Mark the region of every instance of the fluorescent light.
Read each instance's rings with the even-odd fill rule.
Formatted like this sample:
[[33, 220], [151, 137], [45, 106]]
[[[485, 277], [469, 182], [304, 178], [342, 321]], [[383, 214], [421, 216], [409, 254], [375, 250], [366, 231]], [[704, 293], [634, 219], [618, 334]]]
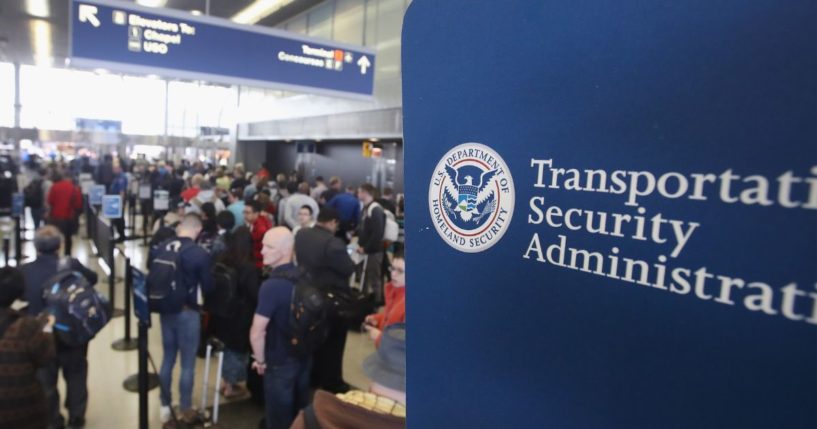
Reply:
[[137, 0], [136, 3], [137, 3], [144, 6], [151, 7], [163, 7], [167, 4], [167, 0]]
[[377, 142], [380, 140], [377, 138], [370, 138], [369, 140], [372, 142]]
[[50, 17], [50, 8], [48, 0], [26, 0], [26, 9], [28, 14], [35, 17], [42, 18], [46, 18]]
[[191, 14], [197, 16], [203, 15], [201, 14], [203, 13], [199, 10], [191, 10]]
[[51, 24], [43, 20], [32, 20], [30, 23], [30, 28], [31, 38], [33, 42], [33, 48], [34, 60], [37, 65], [42, 65], [49, 66], [53, 64], [53, 56], [51, 36], [52, 38]]
[[109, 72], [107, 69], [103, 68], [97, 68], [93, 71], [97, 74], [104, 75], [104, 74], [108, 74]]
[[254, 24], [291, 2], [293, 0], [257, 0], [239, 12], [231, 18], [232, 21], [243, 24]]

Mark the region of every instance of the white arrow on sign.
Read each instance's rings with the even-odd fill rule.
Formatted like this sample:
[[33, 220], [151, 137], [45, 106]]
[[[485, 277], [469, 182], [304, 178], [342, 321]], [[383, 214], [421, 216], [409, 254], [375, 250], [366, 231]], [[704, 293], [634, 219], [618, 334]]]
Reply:
[[357, 64], [360, 68], [361, 72], [361, 74], [366, 74], [368, 69], [371, 65], [370, 61], [369, 60], [366, 56], [362, 56], [358, 61]]
[[97, 16], [98, 10], [96, 6], [90, 5], [80, 4], [78, 13], [80, 22], [87, 22], [96, 28], [100, 27], [101, 24]]

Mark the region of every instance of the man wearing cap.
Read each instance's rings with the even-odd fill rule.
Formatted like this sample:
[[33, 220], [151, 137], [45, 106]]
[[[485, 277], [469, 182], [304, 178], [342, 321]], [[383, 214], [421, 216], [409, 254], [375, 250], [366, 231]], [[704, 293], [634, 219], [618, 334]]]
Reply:
[[405, 324], [395, 324], [387, 327], [383, 333], [380, 348], [363, 362], [363, 370], [370, 379], [369, 392], [353, 391], [343, 394], [333, 395], [320, 389], [316, 392], [312, 404], [301, 412], [290, 429], [306, 429], [316, 427], [324, 429], [342, 429], [365, 428], [392, 429], [406, 428], [406, 367]]
[[[88, 398], [87, 381], [87, 344], [77, 347], [70, 347], [57, 341], [57, 360], [39, 371], [38, 375], [41, 380], [49, 407], [49, 422], [55, 427], [63, 427], [64, 419], [60, 412], [59, 393], [57, 389], [58, 375], [61, 367], [66, 384], [66, 406], [69, 412], [69, 426], [82, 427], [84, 424]], [[37, 259], [20, 267], [26, 282], [24, 297], [28, 304], [27, 313], [32, 316], [38, 316], [45, 308], [46, 304], [43, 296], [48, 280], [57, 273], [61, 265], [81, 273], [92, 286], [99, 280], [97, 274], [83, 265], [75, 258], [67, 257], [61, 260], [59, 256], [59, 251], [64, 237], [56, 227], [48, 225], [37, 230], [34, 239], [34, 245], [37, 251]]]

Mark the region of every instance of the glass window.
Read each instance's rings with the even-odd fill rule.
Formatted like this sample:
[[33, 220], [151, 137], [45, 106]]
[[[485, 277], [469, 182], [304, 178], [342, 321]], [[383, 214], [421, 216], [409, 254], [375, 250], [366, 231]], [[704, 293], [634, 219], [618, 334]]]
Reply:
[[306, 34], [307, 30], [307, 14], [302, 14], [302, 15], [291, 20], [286, 26], [286, 30], [290, 32], [302, 34]]
[[234, 88], [206, 85], [184, 82], [170, 82], [168, 89], [168, 134], [177, 136], [194, 137], [199, 135], [200, 127], [221, 127], [233, 130], [236, 124], [236, 98], [237, 94]]
[[355, 44], [359, 45], [363, 44], [363, 37], [365, 4], [363, 0], [338, 0], [336, 6], [334, 28], [334, 39], [342, 42]]
[[14, 87], [14, 66], [10, 63], [0, 63], [0, 126], [5, 127], [14, 127], [14, 102], [15, 98]]
[[332, 39], [333, 29], [332, 27], [333, 23], [332, 17], [334, 10], [334, 2], [327, 2], [317, 7], [309, 12], [309, 17], [308, 34], [311, 36], [324, 38], [328, 39]]
[[366, 0], [365, 9], [365, 24], [364, 45], [370, 47], [375, 45], [377, 40], [377, 15], [379, 0]]
[[165, 118], [165, 80], [134, 77], [123, 77], [123, 83], [122, 108], [123, 133], [141, 135], [163, 135]]
[[376, 41], [377, 56], [376, 73], [378, 73], [378, 77], [387, 78], [399, 76], [400, 67], [401, 30], [404, 10], [404, 0], [380, 0], [378, 7], [377, 32], [377, 43]]

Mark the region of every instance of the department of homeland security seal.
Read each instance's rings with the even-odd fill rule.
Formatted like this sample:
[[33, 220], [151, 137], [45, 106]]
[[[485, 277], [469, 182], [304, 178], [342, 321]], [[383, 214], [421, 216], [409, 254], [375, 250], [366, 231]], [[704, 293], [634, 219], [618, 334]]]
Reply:
[[431, 217], [437, 231], [444, 241], [454, 248], [463, 252], [474, 253], [485, 251], [498, 242], [507, 230], [513, 216], [515, 193], [513, 181], [509, 170], [503, 159], [490, 147], [477, 143], [465, 143], [451, 149], [440, 161], [435, 168], [429, 189], [429, 205]]

